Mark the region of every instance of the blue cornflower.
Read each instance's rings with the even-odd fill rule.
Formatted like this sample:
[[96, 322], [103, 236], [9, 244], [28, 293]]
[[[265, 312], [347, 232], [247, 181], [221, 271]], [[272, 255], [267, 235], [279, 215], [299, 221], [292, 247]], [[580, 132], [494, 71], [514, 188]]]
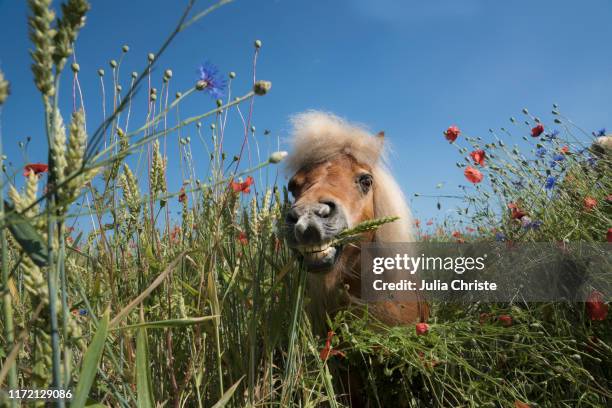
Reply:
[[550, 167], [555, 167], [557, 163], [561, 162], [565, 160], [565, 156], [562, 154], [556, 154], [553, 156], [553, 160], [550, 163]]
[[206, 62], [198, 67], [198, 80], [196, 84], [196, 90], [205, 91], [215, 98], [219, 98], [221, 97], [226, 85], [226, 80], [220, 77], [218, 68], [210, 62]]
[[539, 227], [544, 223], [540, 220], [535, 220], [537, 221], [533, 221], [530, 226], [533, 229], [539, 229]]
[[556, 129], [549, 133], [548, 133], [545, 135], [546, 139], [551, 140], [556, 139], [559, 133], [560, 132]]
[[545, 155], [547, 151], [544, 147], [543, 147], [536, 149], [536, 155], [541, 158], [543, 158]]
[[591, 167], [595, 167], [595, 166], [597, 162], [596, 158], [591, 156], [587, 158], [587, 162]]
[[496, 241], [501, 242], [505, 241], [506, 240], [506, 236], [502, 233], [501, 232], [497, 232], [495, 235], [495, 237]]
[[548, 190], [552, 190], [555, 186], [556, 182], [556, 178], [552, 176], [548, 176], [545, 183], [545, 188]]
[[606, 129], [604, 128], [602, 128], [596, 132], [594, 132], [594, 135], [597, 137], [605, 136], [606, 134]]

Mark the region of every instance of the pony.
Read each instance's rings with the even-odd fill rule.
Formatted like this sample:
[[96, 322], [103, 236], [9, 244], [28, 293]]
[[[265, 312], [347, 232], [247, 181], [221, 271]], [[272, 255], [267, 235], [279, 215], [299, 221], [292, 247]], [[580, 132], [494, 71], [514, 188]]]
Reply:
[[[307, 269], [307, 276], [311, 316], [322, 318], [341, 309], [361, 304], [360, 243], [341, 246], [334, 244], [334, 238], [342, 231], [364, 221], [397, 215], [398, 220], [384, 225], [375, 231], [362, 234], [360, 242], [414, 242], [411, 212], [399, 186], [386, 167], [386, 145], [383, 131], [373, 136], [364, 126], [348, 122], [332, 114], [318, 111], [309, 111], [292, 116], [291, 150], [286, 159], [286, 171], [291, 174], [287, 187], [294, 200], [286, 215], [285, 226], [287, 240]], [[428, 314], [427, 304], [417, 295], [403, 302], [375, 302], [368, 305], [368, 312], [386, 325], [399, 325], [413, 323], [418, 320], [424, 321]]]

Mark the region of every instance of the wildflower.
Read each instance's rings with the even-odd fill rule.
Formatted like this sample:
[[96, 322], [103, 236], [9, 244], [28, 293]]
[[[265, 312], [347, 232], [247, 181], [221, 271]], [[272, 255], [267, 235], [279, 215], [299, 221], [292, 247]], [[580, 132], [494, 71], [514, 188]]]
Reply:
[[415, 326], [416, 334], [419, 335], [423, 335], [429, 332], [429, 325], [426, 323], [422, 323], [424, 322], [420, 323], [417, 323]]
[[320, 356], [321, 360], [326, 360], [331, 356], [338, 355], [342, 357], [345, 357], [345, 355], [342, 351], [336, 350], [331, 347], [331, 341], [333, 337], [335, 334], [334, 332], [330, 330], [327, 334], [326, 343], [325, 341], [325, 346], [320, 352]]
[[526, 403], [516, 400], [514, 404], [514, 408], [530, 408], [530, 405]]
[[594, 167], [595, 166], [597, 162], [596, 158], [595, 158], [591, 156], [587, 158], [587, 163], [592, 167]]
[[544, 127], [542, 124], [538, 124], [533, 128], [531, 130], [531, 136], [534, 137], [539, 137], [544, 131]]
[[604, 301], [603, 295], [601, 292], [594, 290], [588, 297], [585, 305], [587, 314], [590, 320], [595, 321], [602, 321], [606, 319], [608, 311], [609, 306]]
[[39, 163], [30, 163], [32, 164], [27, 164], [24, 168], [24, 169], [23, 175], [26, 177], [32, 172], [40, 177], [41, 174], [48, 172], [48, 166], [47, 164]]
[[530, 228], [531, 224], [532, 221], [530, 217], [526, 216], [525, 216], [520, 219], [523, 228], [527, 229]]
[[588, 196], [584, 198], [584, 208], [586, 211], [590, 211], [597, 206], [597, 201], [595, 198]]
[[531, 223], [530, 228], [536, 230], [540, 228], [540, 226], [544, 223], [540, 220], [536, 220]]
[[184, 186], [182, 187], [179, 193], [178, 200], [181, 203], [183, 203], [187, 201], [187, 197]]
[[491, 317], [492, 316], [488, 313], [484, 313], [484, 312], [479, 315], [479, 322], [481, 325], [487, 322]]
[[511, 211], [511, 218], [520, 220], [522, 218], [526, 216], [526, 213], [519, 208], [517, 204], [513, 203], [508, 203], [508, 207]]
[[473, 228], [471, 227], [470, 227], [466, 227], [466, 230], [470, 233], [477, 231]]
[[602, 128], [596, 132], [593, 132], [593, 135], [596, 137], [601, 137], [606, 135], [606, 129], [604, 128]]
[[464, 174], [468, 181], [469, 181], [475, 184], [481, 182], [483, 178], [483, 174], [478, 170], [470, 166], [467, 166], [464, 172]]
[[455, 141], [460, 134], [461, 132], [457, 126], [453, 125], [448, 128], [444, 133], [446, 139], [451, 143]]
[[216, 66], [208, 62], [207, 62], [199, 66], [198, 70], [199, 78], [196, 84], [196, 90], [206, 91], [210, 95], [216, 98], [221, 97], [226, 85], [225, 79], [223, 79], [219, 76], [219, 72]]
[[420, 228], [420, 221], [419, 219], [415, 219], [414, 222], [414, 224], [416, 228]]
[[238, 241], [241, 245], [247, 245], [248, 243], [248, 238], [245, 232], [243, 231], [241, 231], [238, 235], [237, 239]]
[[556, 182], [556, 178], [552, 176], [548, 176], [545, 183], [545, 188], [548, 190], [552, 190], [555, 186]]
[[612, 204], [612, 194], [610, 194], [606, 196], [605, 201], [610, 204], [611, 202]]
[[566, 154], [569, 153], [569, 148], [568, 146], [564, 146], [559, 149], [559, 150], [562, 154]]
[[503, 233], [499, 232], [498, 231], [495, 235], [495, 238], [497, 242], [501, 242], [505, 241], [506, 237]]
[[612, 228], [609, 228], [607, 232], [607, 242], [612, 243]]
[[253, 87], [253, 91], [256, 95], [261, 96], [266, 95], [270, 90], [273, 84], [269, 81], [265, 81], [261, 80], [255, 83]]
[[546, 139], [550, 141], [555, 139], [558, 137], [559, 131], [556, 129], [549, 133], [548, 133], [545, 135]]
[[499, 315], [497, 319], [504, 327], [508, 327], [512, 325], [513, 323], [513, 321], [512, 316], [508, 315]]
[[276, 164], [280, 162], [287, 157], [288, 153], [285, 151], [278, 151], [274, 152], [270, 155], [269, 162], [273, 164]]
[[473, 162], [479, 165], [482, 166], [486, 165], [485, 164], [485, 159], [486, 155], [484, 150], [475, 150], [470, 153], [471, 158], [475, 161]]
[[553, 160], [550, 165], [554, 167], [554, 164], [557, 162], [561, 162], [565, 160], [565, 158], [563, 154], [557, 154], [553, 156]]
[[426, 223], [427, 226], [429, 226], [433, 225], [433, 220], [428, 220]]
[[455, 238], [459, 238], [461, 237], [461, 233], [458, 231], [454, 231], [452, 234], [453, 237]]
[[542, 158], [546, 155], [547, 151], [544, 147], [542, 147], [537, 149], [535, 154], [540, 158]]
[[248, 176], [244, 182], [239, 182], [231, 181], [230, 185], [233, 191], [237, 193], [241, 191], [244, 195], [250, 192], [250, 186], [255, 183], [253, 177], [249, 176]]

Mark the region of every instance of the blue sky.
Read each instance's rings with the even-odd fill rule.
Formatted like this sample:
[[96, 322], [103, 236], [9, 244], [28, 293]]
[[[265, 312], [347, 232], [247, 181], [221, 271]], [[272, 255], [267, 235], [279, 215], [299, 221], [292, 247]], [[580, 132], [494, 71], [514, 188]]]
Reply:
[[[384, 130], [393, 148], [392, 169], [409, 198], [415, 193], [455, 193], [464, 180], [455, 149], [443, 140], [442, 131], [454, 123], [469, 135], [487, 136], [489, 128], [509, 126], [509, 116], [519, 116], [523, 106], [550, 123], [550, 112], [553, 101], [568, 116], [590, 131], [610, 125], [612, 106], [612, 4], [609, 0], [571, 1], [531, 1], [439, 0], [433, 1], [369, 0], [237, 0], [183, 32], [162, 59], [154, 76], [160, 89], [163, 68], [173, 69], [172, 92], [193, 86], [197, 64], [210, 59], [224, 72], [235, 71], [239, 74], [233, 89], [240, 95], [248, 90], [254, 39], [264, 41], [257, 69], [258, 78], [273, 81], [272, 93], [256, 100], [254, 122], [263, 147], [287, 136], [289, 115], [308, 109], [323, 109], [369, 126], [373, 131]], [[138, 1], [93, 0], [87, 23], [78, 40], [77, 52], [90, 128], [100, 119], [100, 91], [97, 69], [102, 67], [109, 73], [108, 60], [119, 57], [122, 44], [131, 46], [121, 67], [124, 89], [129, 82], [129, 72], [143, 68], [147, 53], [156, 49], [178, 18], [185, 1], [156, 0]], [[30, 76], [25, 2], [0, 0], [0, 66], [12, 84], [13, 94], [2, 113], [2, 129], [5, 151], [16, 165], [24, 164], [16, 144], [27, 136], [32, 137], [28, 161], [45, 161], [46, 144], [42, 126], [42, 106]], [[444, 216], [454, 201], [436, 211], [435, 200], [420, 198], [411, 203], [418, 217]], [[181, 107], [183, 117], [210, 109], [215, 101], [199, 93]], [[239, 125], [226, 135], [228, 155], [234, 155], [243, 140]], [[65, 75], [62, 91], [62, 110], [67, 116], [72, 104], [70, 75]], [[206, 152], [194, 141], [198, 172], [205, 172]], [[143, 97], [133, 113], [132, 126], [145, 122]], [[177, 168], [171, 168], [170, 191], [180, 187]], [[177, 150], [175, 136], [169, 142], [169, 156]], [[199, 0], [195, 9], [202, 9], [212, 3]], [[528, 131], [524, 126], [513, 131], [519, 136]], [[262, 136], [262, 129], [271, 129], [271, 136]], [[439, 182], [446, 182], [444, 190], [434, 188]], [[229, 119], [238, 125], [240, 120], [235, 114]]]

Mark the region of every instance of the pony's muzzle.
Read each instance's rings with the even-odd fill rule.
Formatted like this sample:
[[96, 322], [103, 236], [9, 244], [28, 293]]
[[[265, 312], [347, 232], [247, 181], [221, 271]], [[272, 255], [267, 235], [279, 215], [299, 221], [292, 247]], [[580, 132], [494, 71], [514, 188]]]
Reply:
[[296, 203], [290, 210], [287, 215], [286, 223], [289, 235], [289, 240], [293, 247], [300, 252], [310, 270], [316, 270], [330, 268], [334, 263], [339, 250], [332, 245], [333, 240], [338, 233], [346, 228], [347, 222], [343, 212], [333, 200], [322, 200], [314, 203]]

